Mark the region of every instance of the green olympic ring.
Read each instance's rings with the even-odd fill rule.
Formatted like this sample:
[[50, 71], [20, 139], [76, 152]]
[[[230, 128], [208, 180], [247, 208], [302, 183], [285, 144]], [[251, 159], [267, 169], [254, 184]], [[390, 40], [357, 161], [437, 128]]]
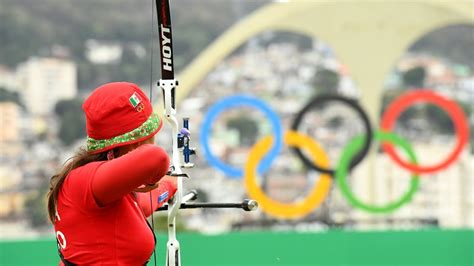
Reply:
[[[352, 140], [343, 150], [340, 160], [336, 169], [335, 175], [337, 183], [340, 188], [342, 193], [352, 206], [373, 213], [382, 213], [391, 212], [399, 208], [412, 200], [414, 193], [418, 190], [420, 181], [418, 175], [414, 174], [411, 177], [410, 187], [407, 192], [404, 193], [400, 199], [394, 201], [381, 206], [367, 204], [356, 197], [350, 189], [346, 178], [348, 171], [348, 169], [354, 154], [360, 151], [364, 143], [364, 136], [360, 135]], [[411, 163], [417, 164], [417, 160], [414, 152], [408, 141], [393, 133], [389, 132], [377, 131], [374, 136], [376, 140], [388, 142], [396, 145], [402, 148], [407, 154]]]

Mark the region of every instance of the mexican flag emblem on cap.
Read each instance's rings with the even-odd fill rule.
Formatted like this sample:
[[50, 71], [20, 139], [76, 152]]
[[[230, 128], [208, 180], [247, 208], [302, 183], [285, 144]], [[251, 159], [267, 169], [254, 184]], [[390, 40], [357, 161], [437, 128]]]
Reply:
[[135, 93], [137, 92], [133, 93], [131, 97], [129, 99], [130, 102], [135, 109], [141, 102], [141, 100], [137, 93]]

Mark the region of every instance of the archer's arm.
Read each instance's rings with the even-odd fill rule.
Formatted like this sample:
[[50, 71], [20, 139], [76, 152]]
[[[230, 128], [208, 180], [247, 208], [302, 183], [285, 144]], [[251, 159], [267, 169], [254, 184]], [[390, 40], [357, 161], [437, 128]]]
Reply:
[[169, 166], [169, 160], [168, 156], [164, 150], [156, 145], [148, 144], [144, 144], [136, 149], [118, 158], [103, 163], [97, 170], [93, 178], [92, 185], [92, 191], [95, 199], [100, 206], [104, 206], [117, 200], [128, 194], [141, 185], [154, 183], [161, 179], [167, 173]]

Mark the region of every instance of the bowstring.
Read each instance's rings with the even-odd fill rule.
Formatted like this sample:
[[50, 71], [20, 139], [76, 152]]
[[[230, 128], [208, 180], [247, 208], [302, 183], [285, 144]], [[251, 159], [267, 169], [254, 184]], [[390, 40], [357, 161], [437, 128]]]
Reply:
[[[153, 68], [154, 46], [154, 19], [155, 11], [154, 0], [151, 0], [151, 24], [150, 45], [150, 49], [151, 53], [150, 60], [150, 69], [149, 92], [150, 102], [153, 106], [153, 73], [154, 73]], [[154, 217], [153, 202], [152, 191], [149, 191], [150, 206], [151, 212], [152, 232], [154, 235]], [[156, 236], [155, 238], [155, 244], [153, 252], [154, 265], [156, 266]]]

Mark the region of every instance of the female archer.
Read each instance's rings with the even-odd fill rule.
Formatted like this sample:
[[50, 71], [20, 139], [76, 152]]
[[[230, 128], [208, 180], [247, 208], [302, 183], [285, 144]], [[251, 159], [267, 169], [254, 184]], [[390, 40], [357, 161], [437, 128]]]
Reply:
[[169, 158], [163, 149], [153, 144], [155, 135], [162, 126], [162, 120], [153, 111], [149, 99], [137, 85], [124, 82], [107, 83], [98, 88], [84, 101], [83, 108], [86, 118], [87, 138], [87, 149], [82, 149], [55, 175], [51, 178], [48, 196], [48, 212], [55, 229], [61, 261], [60, 265], [145, 265], [153, 252], [156, 240], [146, 218], [176, 193], [176, 177], [166, 176], [169, 166]]

